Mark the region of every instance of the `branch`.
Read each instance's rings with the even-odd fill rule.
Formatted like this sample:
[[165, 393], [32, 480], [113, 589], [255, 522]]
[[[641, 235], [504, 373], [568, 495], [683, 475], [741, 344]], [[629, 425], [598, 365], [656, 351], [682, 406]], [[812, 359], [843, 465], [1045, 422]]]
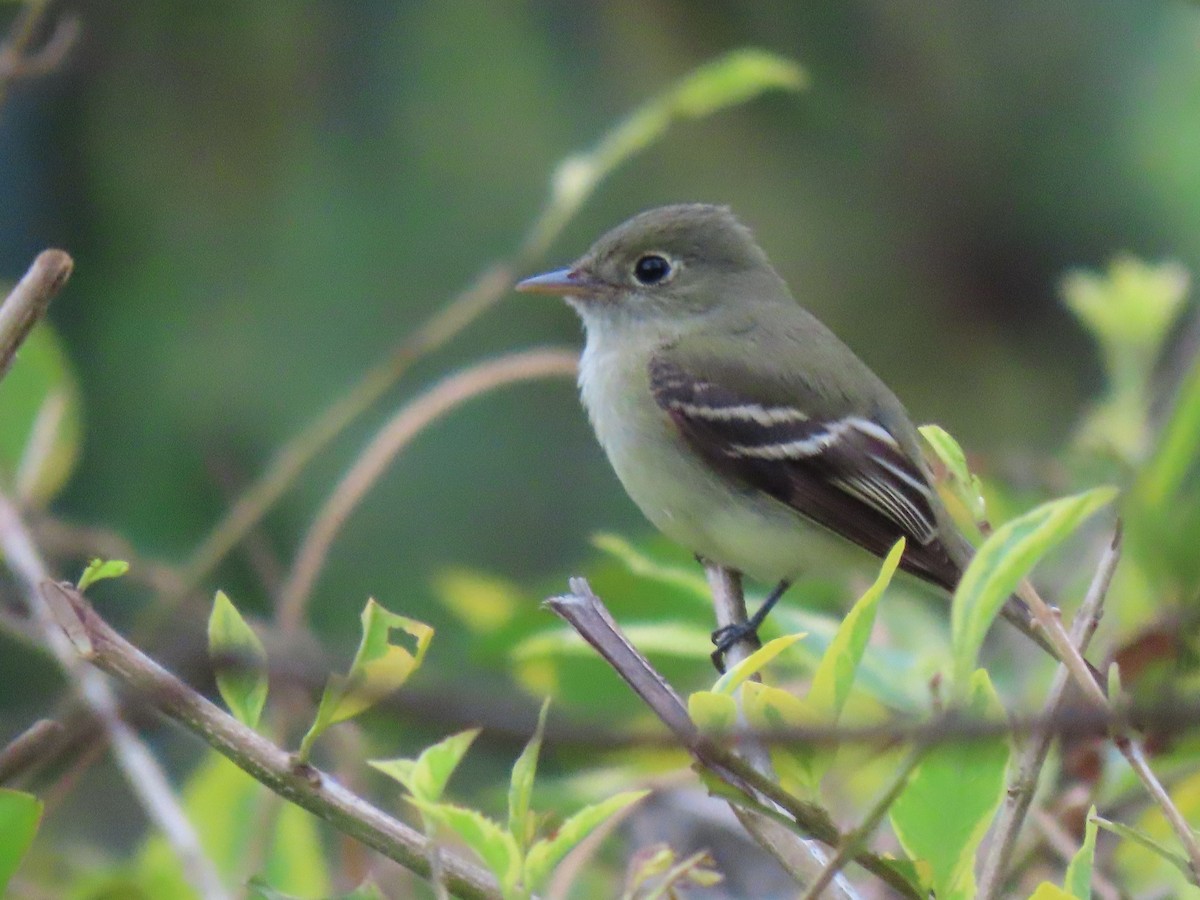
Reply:
[[[327, 774], [311, 766], [297, 767], [289, 754], [214, 705], [124, 639], [101, 618], [82, 595], [68, 584], [50, 585], [64, 596], [81, 622], [93, 650], [88, 661], [137, 693], [170, 719], [181, 724], [275, 793], [329, 822], [336, 829], [356, 839], [421, 876], [429, 877], [428, 843], [422, 835], [347, 789]], [[491, 874], [442, 850], [440, 854], [446, 883], [459, 897], [496, 899], [501, 893]]]
[[[829, 860], [823, 849], [815, 842], [797, 836], [772, 820], [735, 807], [734, 812], [747, 830], [778, 859], [801, 885], [810, 881], [828, 868]], [[741, 576], [737, 571], [705, 561], [704, 566], [713, 600], [717, 628], [745, 624], [748, 618]], [[739, 724], [739, 750], [748, 763], [766, 778], [777, 781], [768, 746], [750, 731], [744, 718], [739, 695], [738, 702]], [[726, 654], [726, 662], [731, 668], [748, 658], [757, 648], [758, 642], [752, 634], [730, 647]], [[854, 897], [854, 892], [844, 879], [838, 879], [836, 888], [843, 896]], [[754, 680], [762, 680], [755, 673]]]
[[27, 770], [35, 767], [45, 759], [51, 747], [61, 738], [64, 729], [61, 724], [53, 720], [41, 719], [0, 750], [0, 785], [10, 782]]
[[277, 621], [285, 632], [295, 630], [303, 619], [306, 602], [336, 536], [354, 509], [396, 456], [429, 424], [468, 400], [509, 384], [553, 376], [574, 376], [577, 370], [577, 354], [573, 351], [547, 348], [514, 353], [474, 365], [451, 376], [400, 409], [373, 438], [335, 488], [309, 527], [285, 583], [277, 610]]
[[54, 70], [61, 64], [78, 39], [81, 31], [79, 18], [69, 14], [58, 21], [50, 37], [41, 49], [32, 54], [27, 51], [50, 0], [29, 0], [19, 12], [8, 38], [0, 47], [0, 105], [3, 104], [9, 85], [17, 79], [42, 75]]
[[50, 249], [39, 254], [25, 275], [11, 291], [0, 309], [0, 378], [4, 377], [11, 365], [17, 351], [33, 327], [44, 315], [50, 302], [69, 278], [73, 268], [73, 260], [62, 250]]
[[75, 692], [104, 728], [120, 769], [151, 821], [160, 829], [182, 864], [186, 879], [201, 897], [217, 900], [228, 896], [211, 862], [205, 857], [195, 833], [158, 762], [120, 716], [118, 702], [107, 680], [98, 672], [84, 665], [79, 654], [91, 649], [85, 629], [67, 602], [55, 591], [43, 593], [40, 586], [49, 582], [48, 572], [15, 508], [6, 496], [0, 495], [0, 544], [6, 563], [22, 586], [28, 608], [46, 642]]
[[[741, 758], [716, 744], [697, 730], [678, 694], [626, 638], [584, 578], [570, 579], [571, 594], [550, 598], [544, 603], [570, 625], [585, 639], [650, 708], [689, 752], [700, 766], [744, 796], [749, 805], [770, 816], [774, 812], [758, 802], [758, 795], [784, 811], [787, 819], [805, 835], [836, 849], [840, 842], [840, 833], [826, 811], [816, 804], [803, 801], [788, 793]], [[884, 858], [859, 849], [853, 855], [854, 860], [905, 897], [918, 897], [911, 886]]]
[[[983, 900], [990, 900], [998, 896], [1023, 822], [1030, 806], [1053, 736], [1053, 731], [1047, 730], [1031, 736], [1017, 761], [1016, 773], [1009, 785], [979, 882], [978, 895]], [[1083, 655], [1098, 625], [1106, 595], [1121, 554], [1122, 531], [1119, 522], [1110, 543], [1100, 560], [1090, 585], [1073, 621], [1069, 637], [1072, 645]], [[1066, 663], [1059, 665], [1055, 673], [1044, 709], [1046, 718], [1053, 718], [1059, 711], [1070, 677]]]

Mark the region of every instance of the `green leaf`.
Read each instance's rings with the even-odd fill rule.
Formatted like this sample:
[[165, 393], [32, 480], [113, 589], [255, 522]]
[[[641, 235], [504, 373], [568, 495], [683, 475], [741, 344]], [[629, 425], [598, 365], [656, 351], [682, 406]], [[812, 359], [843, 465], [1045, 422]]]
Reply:
[[[961, 744], [946, 743], [930, 750], [914, 771], [908, 783], [889, 811], [894, 831], [907, 854], [928, 864], [931, 888], [939, 900], [974, 897], [975, 885], [973, 868], [977, 849], [1003, 796], [1009, 752], [1008, 742], [993, 739]], [[980, 669], [971, 676], [963, 714], [989, 722], [1003, 716], [1002, 708], [985, 671]]]
[[789, 647], [807, 635], [802, 632], [771, 640], [718, 678], [713, 687], [713, 692], [731, 696], [741, 684], [759, 672], [772, 660]]
[[59, 492], [73, 471], [80, 450], [82, 427], [79, 392], [75, 378], [57, 335], [47, 322], [40, 322], [29, 334], [11, 368], [0, 384], [0, 488], [29, 506], [42, 507]]
[[257, 727], [266, 702], [268, 690], [268, 658], [262, 643], [223, 591], [217, 591], [208, 623], [208, 652], [216, 670], [216, 681], [220, 694], [235, 717], [252, 729]]
[[940, 426], [928, 424], [918, 428], [922, 436], [946, 469], [946, 485], [952, 497], [962, 504], [973, 525], [986, 521], [986, 504], [982, 494], [982, 487], [978, 477], [970, 472], [964, 451], [956, 440]]
[[77, 583], [77, 588], [81, 593], [93, 584], [101, 580], [117, 578], [127, 573], [129, 569], [129, 563], [122, 560], [104, 560], [97, 558], [93, 558], [83, 572]]
[[42, 816], [43, 804], [38, 798], [22, 792], [0, 788], [0, 896], [4, 895], [7, 885], [32, 843]]
[[592, 535], [591, 542], [594, 547], [622, 563], [632, 574], [689, 591], [707, 602], [711, 597], [706, 579], [697, 573], [696, 567], [686, 568], [657, 560], [624, 538], [614, 533], [603, 532]]
[[1200, 459], [1200, 367], [1199, 354], [1180, 386], [1172, 410], [1161, 433], [1155, 450], [1139, 476], [1136, 493], [1140, 500], [1152, 510], [1160, 510], [1168, 505], [1182, 487], [1189, 472], [1193, 470]]
[[1047, 881], [1043, 881], [1037, 887], [1027, 900], [1072, 900], [1073, 895], [1063, 889], [1052, 883]]
[[735, 727], [738, 713], [736, 700], [728, 694], [711, 691], [698, 691], [691, 694], [688, 699], [688, 710], [689, 716], [698, 729], [709, 734], [727, 733]]
[[456, 833], [463, 842], [480, 858], [497, 879], [505, 896], [513, 894], [521, 874], [521, 852], [513, 836], [498, 824], [475, 810], [447, 804], [428, 804], [414, 799], [412, 801], [424, 815]]
[[508, 828], [523, 854], [533, 837], [534, 823], [530, 809], [536, 771], [544, 734], [546, 720], [550, 704], [550, 697], [543, 701], [535, 731], [513, 766], [508, 796]]
[[1124, 824], [1111, 821], [1096, 815], [1091, 815], [1089, 820], [1104, 829], [1141, 846], [1157, 855], [1179, 869], [1190, 880], [1192, 876], [1189, 860], [1183, 855], [1167, 847], [1151, 836], [1140, 830]]
[[1103, 487], [1046, 503], [1006, 523], [990, 535], [971, 561], [954, 595], [951, 614], [952, 645], [954, 658], [954, 684], [959, 691], [972, 677], [985, 636], [993, 621], [1007, 599], [1043, 555], [1075, 531], [1086, 518], [1111, 501], [1118, 494], [1115, 488]]
[[1084, 840], [1080, 848], [1071, 859], [1067, 869], [1064, 881], [1064, 889], [1077, 900], [1091, 900], [1091, 885], [1097, 833], [1096, 808], [1094, 804], [1090, 809], [1086, 820]]
[[[754, 682], [747, 682], [742, 693], [743, 710], [750, 727], [762, 731], [782, 731], [813, 725], [827, 718], [818, 713], [807, 698], [801, 698], [783, 689]], [[816, 792], [823, 769], [817, 761], [819, 757], [831, 758], [831, 748], [813, 746], [797, 741], [772, 742], [769, 749], [773, 765], [782, 785], [788, 790], [810, 796]]]
[[427, 803], [435, 803], [440, 801], [448, 781], [481, 729], [476, 728], [454, 734], [427, 748], [414, 760], [403, 758], [369, 761], [369, 765], [401, 783], [413, 797]]
[[[246, 885], [250, 890], [251, 900], [307, 900], [304, 896], [286, 892], [276, 888], [271, 880], [266, 877], [260, 875], [250, 878]], [[348, 893], [323, 895], [324, 900], [386, 900], [385, 896], [372, 880], [367, 880]]]
[[860, 598], [843, 621], [814, 674], [808, 697], [809, 704], [819, 713], [824, 713], [830, 724], [835, 723], [840, 715], [854, 681], [856, 673], [872, 631], [879, 600], [890, 583], [905, 549], [905, 541], [902, 537], [893, 547], [885, 559], [875, 582]]
[[486, 634], [497, 630], [510, 623], [526, 600], [525, 594], [512, 582], [494, 575], [464, 568], [450, 568], [434, 577], [433, 586], [439, 600], [455, 614], [459, 621], [474, 632]]
[[[331, 675], [324, 692], [313, 724], [302, 740], [298, 755], [301, 761], [307, 760], [313, 742], [328, 727], [356, 716], [402, 686], [421, 664], [434, 633], [431, 627], [416, 620], [389, 612], [371, 598], [361, 614], [362, 636], [358, 650], [347, 676]], [[415, 640], [415, 647], [412, 651], [391, 641], [392, 630], [400, 630]]]
[[531, 891], [539, 889], [565, 855], [582, 841], [597, 827], [616, 813], [646, 796], [650, 791], [639, 790], [619, 793], [598, 803], [583, 808], [564, 821], [552, 838], [543, 838], [534, 843], [530, 849], [524, 865], [525, 887]]

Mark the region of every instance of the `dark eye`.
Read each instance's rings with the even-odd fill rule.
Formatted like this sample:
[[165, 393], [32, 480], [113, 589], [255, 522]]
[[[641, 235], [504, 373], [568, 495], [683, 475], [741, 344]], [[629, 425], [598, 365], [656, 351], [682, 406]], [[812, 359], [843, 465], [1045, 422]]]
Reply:
[[647, 254], [638, 259], [634, 267], [634, 278], [643, 285], [652, 285], [663, 281], [670, 275], [672, 270], [671, 263], [661, 255], [653, 254]]

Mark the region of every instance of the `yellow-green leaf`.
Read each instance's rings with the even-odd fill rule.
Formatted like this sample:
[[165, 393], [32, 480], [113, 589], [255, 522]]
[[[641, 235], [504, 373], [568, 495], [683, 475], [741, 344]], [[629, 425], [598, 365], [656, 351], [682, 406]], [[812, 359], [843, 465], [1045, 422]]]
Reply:
[[721, 733], [731, 731], [737, 723], [737, 704], [733, 697], [727, 694], [710, 691], [698, 691], [691, 694], [688, 699], [688, 711], [690, 717], [700, 731], [708, 733]]
[[462, 623], [474, 632], [485, 633], [497, 630], [510, 622], [520, 608], [525, 598], [522, 591], [512, 582], [494, 575], [463, 568], [453, 568], [442, 571], [432, 582], [437, 598], [453, 612]]
[[1082, 845], [1072, 858], [1068, 866], [1064, 880], [1064, 889], [1077, 900], [1091, 900], [1091, 885], [1097, 833], [1096, 808], [1093, 804], [1089, 811], [1085, 826], [1085, 833]]
[[732, 695], [741, 684], [756, 674], [778, 655], [792, 645], [807, 635], [802, 632], [773, 639], [719, 677], [713, 688], [714, 692], [728, 695]]
[[963, 507], [971, 519], [971, 525], [986, 521], [986, 504], [982, 494], [982, 487], [978, 478], [970, 472], [964, 451], [957, 441], [945, 429], [933, 424], [927, 424], [918, 428], [922, 436], [946, 469], [947, 474], [945, 484], [950, 493]]
[[77, 588], [81, 593], [97, 581], [121, 577], [129, 571], [129, 563], [123, 560], [104, 560], [97, 558], [93, 558], [83, 572], [77, 583]]
[[545, 729], [545, 724], [551, 700], [547, 697], [542, 704], [535, 731], [515, 763], [511, 773], [508, 801], [509, 830], [523, 853], [532, 839], [534, 824], [530, 809], [536, 771]]
[[30, 846], [36, 833], [43, 810], [43, 803], [32, 795], [0, 787], [0, 896], [4, 895], [8, 883]]
[[873, 584], [860, 598], [843, 621], [817, 667], [808, 695], [809, 704], [833, 725], [838, 719], [851, 689], [860, 662], [870, 637], [879, 600], [890, 583], [905, 549], [906, 542], [902, 537], [892, 548], [882, 564], [879, 575]]
[[[747, 721], [752, 728], [763, 731], [783, 731], [813, 725], [825, 718], [815, 709], [807, 698], [801, 698], [783, 689], [748, 681], [744, 686], [742, 696], [742, 707]], [[832, 757], [833, 748], [813, 746], [797, 741], [771, 743], [770, 752], [773, 765], [782, 785], [790, 791], [806, 796], [815, 794], [823, 771]]]
[[1043, 881], [1037, 887], [1027, 900], [1073, 900], [1073, 895], [1054, 884], [1047, 881]]
[[[1004, 794], [1009, 748], [1006, 740], [992, 739], [963, 744], [945, 743], [931, 750], [921, 761], [889, 812], [894, 831], [908, 856], [927, 863], [931, 889], [940, 900], [968, 900], [975, 895], [974, 865], [976, 851]], [[1004, 714], [985, 670], [979, 669], [969, 680], [963, 715], [993, 722]]]
[[429, 804], [413, 799], [414, 803], [426, 817], [451, 830], [478, 856], [497, 879], [505, 896], [512, 896], [521, 876], [521, 853], [512, 835], [498, 824], [475, 810], [448, 804]]
[[541, 886], [564, 856], [582, 841], [597, 827], [613, 815], [647, 795], [650, 791], [638, 790], [619, 793], [600, 802], [583, 808], [564, 821], [552, 837], [538, 840], [530, 849], [525, 862], [524, 886], [532, 892]]
[[223, 591], [217, 591], [208, 623], [208, 651], [216, 672], [216, 680], [219, 692], [234, 716], [251, 728], [257, 728], [268, 694], [267, 654], [260, 640], [248, 625]]
[[[301, 760], [307, 760], [313, 742], [327, 727], [358, 715], [403, 685], [421, 664], [434, 633], [431, 627], [416, 620], [387, 611], [371, 598], [361, 614], [362, 636], [358, 650], [346, 676], [331, 675], [324, 692], [313, 724], [302, 740], [298, 753]], [[392, 642], [392, 632], [397, 630], [407, 635], [416, 643], [413, 650]]]
[[369, 760], [369, 765], [399, 782], [417, 799], [429, 803], [439, 802], [449, 779], [481, 729], [476, 728], [454, 734], [427, 748], [415, 759]]
[[990, 535], [971, 561], [954, 595], [951, 614], [951, 624], [955, 686], [960, 692], [972, 675], [987, 631], [1007, 599], [1042, 556], [1075, 531], [1083, 521], [1112, 500], [1118, 494], [1115, 488], [1103, 487], [1046, 503], [1006, 523]]

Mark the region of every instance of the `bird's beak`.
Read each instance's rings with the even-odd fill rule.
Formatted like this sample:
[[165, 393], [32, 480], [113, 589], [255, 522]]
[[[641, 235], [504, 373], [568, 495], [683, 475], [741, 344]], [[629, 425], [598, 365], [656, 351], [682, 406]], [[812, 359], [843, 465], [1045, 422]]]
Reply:
[[604, 289], [604, 285], [577, 269], [562, 268], [527, 278], [516, 284], [515, 289], [522, 292], [567, 296], [577, 296], [594, 294]]

